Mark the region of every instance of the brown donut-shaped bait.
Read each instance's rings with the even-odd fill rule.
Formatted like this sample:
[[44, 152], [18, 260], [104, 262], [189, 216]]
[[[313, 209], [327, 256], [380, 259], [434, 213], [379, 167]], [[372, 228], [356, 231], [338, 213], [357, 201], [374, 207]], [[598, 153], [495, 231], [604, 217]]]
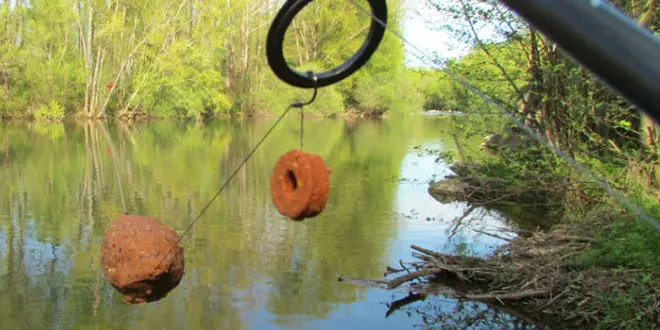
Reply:
[[329, 177], [331, 170], [326, 167], [321, 157], [295, 149], [283, 154], [276, 164], [271, 179], [271, 197], [279, 213], [294, 220], [300, 220], [318, 215], [324, 208], [327, 202], [329, 191]]
[[116, 219], [107, 229], [103, 238], [101, 252], [101, 262], [105, 276], [110, 284], [124, 295], [124, 301], [132, 303], [138, 303], [155, 301], [164, 297], [179, 284], [184, 272], [184, 260], [183, 249], [178, 242], [178, 236], [174, 230], [154, 218], [135, 215], [125, 215]]

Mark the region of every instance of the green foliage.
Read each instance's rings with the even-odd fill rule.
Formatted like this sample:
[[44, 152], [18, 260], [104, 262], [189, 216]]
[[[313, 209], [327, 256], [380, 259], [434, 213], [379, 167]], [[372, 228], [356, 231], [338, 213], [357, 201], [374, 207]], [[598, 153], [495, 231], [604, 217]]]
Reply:
[[[309, 101], [313, 94], [313, 90], [309, 89], [301, 89], [295, 88], [277, 79], [272, 72], [262, 91], [253, 97], [257, 112], [269, 111], [275, 113], [281, 113], [292, 103]], [[304, 111], [316, 114], [325, 115], [329, 115], [343, 112], [345, 108], [344, 103], [344, 96], [335, 84], [318, 90], [317, 99], [311, 104], [304, 107]], [[303, 72], [310, 70], [317, 72], [321, 70], [322, 64], [315, 62], [310, 62], [297, 69]]]
[[[577, 260], [585, 266], [597, 265], [614, 268], [621, 267], [650, 270], [656, 272], [660, 272], [660, 254], [656, 253], [660, 250], [660, 232], [644, 220], [635, 218], [631, 216], [622, 216], [597, 233], [595, 242], [584, 250]], [[651, 215], [660, 215], [660, 202], [652, 198], [639, 196], [636, 198], [632, 198], [633, 202], [640, 206]], [[607, 216], [616, 207], [611, 207], [604, 210], [603, 218]]]
[[37, 110], [33, 114], [35, 119], [40, 120], [62, 120], [65, 115], [65, 109], [56, 101], [54, 100], [49, 103], [49, 106], [43, 105]]
[[418, 81], [418, 89], [422, 92], [424, 99], [423, 109], [428, 110], [452, 110], [453, 102], [459, 98], [453, 97], [449, 94], [453, 91], [451, 84], [447, 84], [450, 80], [445, 78], [446, 73], [438, 70], [418, 70], [413, 73]]
[[[25, 51], [14, 44], [0, 41], [0, 116], [16, 116], [26, 109], [30, 103], [29, 82], [24, 76], [26, 68], [26, 64], [24, 60]], [[12, 82], [12, 88], [5, 89], [4, 82], [6, 77], [8, 84]], [[4, 20], [7, 14], [3, 14], [0, 19]]]
[[618, 267], [623, 266], [632, 268], [651, 269], [659, 270], [660, 258], [657, 252], [660, 247], [660, 236], [654, 228], [650, 226], [645, 222], [631, 221], [618, 221], [612, 225], [612, 227], [597, 236], [597, 241], [581, 255], [580, 261], [587, 265], [597, 265], [609, 267]]
[[[2, 6], [1, 18], [9, 23], [0, 25], [0, 85], [7, 77], [7, 84], [0, 87], [0, 115], [10, 117], [29, 117], [30, 109], [55, 101], [79, 116], [96, 117], [139, 113], [156, 117], [205, 118], [220, 114], [281, 112], [283, 107], [301, 98], [308, 98], [307, 92], [284, 84], [273, 75], [265, 58], [265, 39], [272, 14], [270, 10], [254, 10], [265, 6], [259, 1], [231, 1], [219, 3], [210, 3], [194, 0], [184, 4], [171, 0], [152, 2], [113, 2], [93, 1], [83, 4], [69, 0], [33, 0], [27, 8], [20, 2], [13, 7]], [[403, 66], [403, 43], [388, 34], [371, 61], [358, 72], [362, 77], [323, 89], [310, 111], [325, 115], [343, 112], [347, 106], [366, 111], [383, 111], [410, 112], [420, 110], [422, 101], [414, 80]], [[313, 2], [297, 17], [286, 37], [285, 54], [291, 58], [291, 65], [300, 70], [313, 67], [317, 72], [335, 68], [355, 53], [366, 36], [371, 20], [352, 4], [326, 0]], [[388, 3], [390, 28], [399, 29], [401, 5], [398, 0]]]
[[627, 280], [633, 284], [618, 283], [611, 291], [595, 297], [594, 304], [598, 305], [603, 314], [603, 318], [599, 320], [596, 329], [610, 329], [614, 328], [635, 329], [651, 329], [657, 326], [657, 310], [654, 306], [657, 304], [658, 290], [658, 281], [650, 274], [644, 274], [640, 275], [636, 275], [633, 281]]
[[[549, 40], [511, 12], [493, 2], [477, 0], [468, 0], [459, 2], [431, 1], [441, 17], [436, 26], [443, 26], [459, 40], [474, 46], [466, 56], [447, 62], [445, 68], [467, 79], [470, 83], [501, 104], [535, 133], [609, 182], [633, 203], [640, 206], [656, 219], [660, 213], [659, 190], [660, 173], [657, 132], [658, 125], [636, 111], [632, 105], [617, 95], [592, 74], [567, 57]], [[657, 328], [658, 281], [654, 278], [660, 270], [660, 235], [657, 229], [636, 217], [634, 212], [612, 202], [612, 197], [588, 177], [574, 170], [544, 147], [529, 147], [517, 152], [501, 152], [484, 162], [484, 176], [491, 177], [499, 199], [528, 200], [538, 223], [544, 212], [535, 205], [550, 203], [551, 219], [562, 224], [557, 234], [565, 230], [577, 237], [595, 235], [595, 240], [577, 255], [578, 266], [609, 274], [615, 289], [589, 292], [589, 297], [554, 298], [564, 300], [579, 299], [581, 308], [594, 308], [602, 318], [598, 320], [600, 328]], [[489, 113], [493, 108], [484, 105], [480, 98], [471, 94], [440, 72], [419, 72], [427, 109], [456, 109], [473, 113]], [[660, 29], [657, 19], [660, 8], [649, 6], [644, 2], [618, 0], [613, 3], [653, 30]], [[502, 129], [492, 132], [477, 120], [463, 126], [467, 130], [502, 134]], [[612, 274], [618, 269], [624, 275], [643, 273], [651, 275], [632, 281]], [[487, 26], [496, 40], [489, 40], [481, 30]], [[566, 256], [550, 255], [560, 261]], [[525, 96], [524, 102], [519, 102], [519, 96]], [[492, 119], [489, 115], [482, 123]]]
[[[518, 42], [512, 41], [490, 43], [486, 46], [491, 56], [477, 46], [465, 56], [459, 59], [449, 60], [446, 65], [446, 69], [464, 78], [492, 98], [510, 104], [514, 103], [519, 99], [515, 89], [502, 73], [491, 57], [497, 58], [497, 63], [502, 67], [515, 85], [519, 89], [527, 84], [529, 77], [526, 72], [527, 65], [526, 60]], [[425, 109], [436, 109], [459, 110], [469, 112], [482, 112], [487, 109], [482, 100], [456, 81], [454, 77], [442, 71], [436, 70], [424, 70], [416, 73], [421, 81], [420, 86], [425, 98]]]
[[[491, 43], [486, 46], [490, 55], [477, 46], [469, 54], [456, 61], [450, 61], [447, 66], [448, 69], [464, 78], [491, 98], [512, 104], [519, 100], [515, 89], [497, 66], [499, 64], [518, 89], [526, 85], [530, 78], [527, 74], [527, 65], [523, 50], [517, 42], [512, 41]], [[466, 110], [477, 111], [484, 108], [483, 101], [477, 96], [466, 90], [463, 86], [454, 83], [450, 85], [454, 92], [448, 95], [455, 95], [462, 98], [453, 102], [462, 102]], [[497, 61], [497, 65], [493, 59]]]
[[193, 48], [189, 48], [184, 42], [175, 42], [171, 47], [170, 51], [159, 63], [159, 75], [154, 75], [149, 73], [136, 77], [136, 87], [143, 90], [137, 102], [144, 105], [145, 111], [154, 116], [170, 117], [181, 116], [179, 117], [199, 119], [221, 113], [228, 113], [231, 106], [231, 102], [227, 95], [223, 93], [224, 87], [222, 79], [213, 68], [213, 58]]
[[418, 79], [414, 73], [397, 64], [403, 63], [404, 57], [402, 43], [391, 34], [386, 34], [377, 52], [373, 55], [371, 60], [364, 66], [364, 70], [359, 71], [341, 85], [348, 98], [348, 105], [363, 111], [380, 113], [390, 111], [398, 113], [407, 112], [420, 112], [423, 108], [424, 99], [418, 84]]
[[567, 173], [566, 166], [562, 161], [546, 148], [536, 145], [532, 145], [516, 150], [499, 150], [497, 157], [492, 157], [484, 165], [484, 170], [482, 174], [486, 177], [494, 177], [504, 179], [507, 185], [536, 185], [540, 183], [544, 183], [550, 185], [557, 179], [562, 179]]

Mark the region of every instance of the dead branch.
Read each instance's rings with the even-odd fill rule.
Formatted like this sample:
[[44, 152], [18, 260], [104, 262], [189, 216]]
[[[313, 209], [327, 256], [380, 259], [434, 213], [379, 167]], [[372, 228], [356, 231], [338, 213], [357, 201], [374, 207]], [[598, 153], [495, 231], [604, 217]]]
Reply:
[[562, 292], [555, 296], [546, 303], [541, 309], [545, 309], [567, 293], [568, 293], [569, 289], [567, 288], [568, 289], [564, 289]]
[[392, 280], [387, 283], [387, 287], [390, 289], [396, 288], [404, 283], [418, 278], [443, 272], [443, 270], [439, 268], [428, 268], [401, 276], [396, 278]]
[[383, 288], [386, 283], [387, 282], [382, 280], [362, 279], [354, 278], [350, 277], [346, 277], [340, 274], [337, 278], [338, 283], [339, 282], [346, 282], [351, 284], [356, 285], [364, 286], [372, 288]]
[[433, 251], [420, 247], [416, 245], [411, 245], [411, 249], [415, 250], [422, 253], [429, 255], [436, 258], [441, 258], [442, 256], [442, 254], [437, 253]]
[[418, 254], [420, 253], [413, 252], [412, 255], [413, 257], [433, 264], [435, 259], [426, 255]]
[[410, 270], [406, 267], [401, 259], [399, 259], [399, 263], [402, 268], [406, 271], [410, 272]]
[[386, 275], [397, 273], [404, 272], [407, 270], [403, 269], [398, 269], [388, 266], [387, 266], [385, 275]]
[[463, 214], [463, 215], [456, 219], [456, 223], [449, 236], [450, 239], [455, 236], [464, 219], [470, 215], [477, 207], [476, 205], [472, 205], [471, 207], [466, 210]]
[[548, 294], [550, 292], [547, 290], [528, 290], [524, 291], [504, 294], [492, 294], [492, 293], [476, 295], [468, 295], [462, 296], [465, 298], [471, 300], [498, 300], [502, 301], [507, 300], [516, 300]]
[[587, 243], [591, 243], [595, 241], [593, 240], [595, 239], [586, 237], [566, 236], [565, 236], [557, 238], [561, 241], [573, 241]]
[[457, 138], [456, 134], [452, 134], [455, 144], [461, 160], [463, 161], [467, 161], [467, 160], [463, 151], [462, 147], [459, 142], [458, 137]]
[[492, 237], [503, 240], [509, 242], [512, 240], [504, 237], [499, 235], [490, 233], [476, 229], [473, 229], [473, 231], [486, 235]]

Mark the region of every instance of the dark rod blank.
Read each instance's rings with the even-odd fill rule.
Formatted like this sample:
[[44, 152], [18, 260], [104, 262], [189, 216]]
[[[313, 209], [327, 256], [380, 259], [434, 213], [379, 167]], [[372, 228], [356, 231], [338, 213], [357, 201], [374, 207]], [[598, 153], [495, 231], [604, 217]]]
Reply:
[[660, 123], [660, 39], [650, 31], [642, 27], [635, 21], [622, 13], [603, 0], [499, 0], [517, 13], [553, 41], [570, 56], [596, 75], [616, 91]]

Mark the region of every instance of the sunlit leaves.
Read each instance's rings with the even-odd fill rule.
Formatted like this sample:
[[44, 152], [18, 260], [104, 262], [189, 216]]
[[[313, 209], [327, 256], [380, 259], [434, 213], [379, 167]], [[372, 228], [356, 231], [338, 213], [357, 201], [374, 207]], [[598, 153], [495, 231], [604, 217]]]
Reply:
[[[4, 115], [30, 116], [33, 110], [57, 101], [69, 115], [100, 116], [128, 115], [137, 113], [161, 117], [181, 117], [201, 119], [215, 114], [280, 112], [289, 104], [298, 100], [305, 92], [280, 82], [268, 66], [265, 54], [266, 33], [279, 6], [267, 0], [209, 2], [200, 0], [118, 1], [33, 0], [29, 6], [0, 7], [8, 24], [0, 24], [0, 83], [7, 77], [7, 87], [0, 96], [0, 112]], [[420, 108], [420, 96], [415, 87], [416, 82], [403, 67], [403, 43], [388, 32], [378, 50], [366, 66], [344, 82], [326, 88], [309, 111], [327, 114], [343, 112], [348, 107], [364, 111], [376, 109], [402, 111], [415, 111]], [[315, 1], [306, 6], [288, 31], [285, 52], [296, 68], [312, 67], [318, 71], [326, 71], [346, 61], [364, 42], [371, 20], [351, 2]], [[399, 0], [388, 2], [390, 29], [398, 30], [401, 18], [401, 5]], [[369, 8], [367, 1], [357, 1], [363, 8]]]

